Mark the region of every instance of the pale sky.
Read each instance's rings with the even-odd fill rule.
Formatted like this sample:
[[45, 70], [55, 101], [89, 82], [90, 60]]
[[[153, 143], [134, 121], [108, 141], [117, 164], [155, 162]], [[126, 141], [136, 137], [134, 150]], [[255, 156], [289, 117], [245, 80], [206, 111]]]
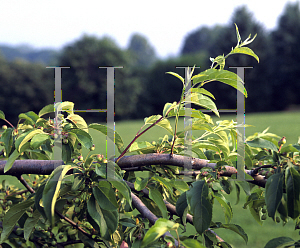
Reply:
[[[80, 38], [83, 34], [94, 35], [100, 38], [106, 35], [114, 39], [121, 48], [125, 48], [132, 33], [137, 32], [146, 36], [148, 40], [155, 48], [158, 55], [163, 58], [178, 54], [187, 34], [203, 25], [226, 24], [230, 19], [234, 9], [239, 6], [246, 4], [256, 20], [260, 22], [269, 30], [276, 26], [278, 18], [284, 10], [284, 5], [289, 1], [283, 0], [253, 0], [249, 1], [227, 0], [214, 0], [204, 1], [198, 0], [176, 1], [153, 0], [149, 1], [125, 0], [111, 0], [105, 1], [87, 0], [83, 1], [57, 0], [48, 1], [44, 0], [1, 0], [0, 5], [0, 44], [9, 44], [13, 45], [28, 44], [38, 48], [59, 48]], [[291, 0], [290, 2], [298, 2], [295, 0]]]

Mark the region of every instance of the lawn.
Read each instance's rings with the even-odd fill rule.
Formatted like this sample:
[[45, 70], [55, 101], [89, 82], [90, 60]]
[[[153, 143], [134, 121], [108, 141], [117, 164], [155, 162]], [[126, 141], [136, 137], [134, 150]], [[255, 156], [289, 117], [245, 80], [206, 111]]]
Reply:
[[[288, 236], [294, 239], [298, 239], [299, 235], [298, 231], [294, 231], [294, 225], [291, 221], [282, 228], [282, 223], [276, 224], [268, 218], [261, 227], [251, 216], [249, 209], [243, 209], [243, 205], [245, 194], [243, 193], [239, 204], [235, 205], [236, 197], [233, 192], [228, 198], [232, 206], [234, 215], [231, 223], [233, 223], [241, 225], [249, 236], [249, 241], [247, 246], [243, 239], [236, 234], [228, 230], [217, 230], [216, 232], [224, 239], [237, 248], [244, 247], [264, 247], [267, 241], [273, 238], [281, 236]], [[246, 127], [246, 137], [256, 132], [261, 132], [268, 127], [270, 127], [269, 132], [275, 133], [281, 137], [284, 136], [287, 138], [287, 144], [291, 143], [293, 144], [298, 142], [298, 138], [300, 135], [300, 112], [281, 112], [269, 113], [247, 114], [245, 118], [246, 124], [252, 125], [255, 127]], [[134, 138], [137, 132], [143, 124], [143, 120], [137, 120], [133, 121], [122, 121], [116, 123], [115, 128], [123, 138], [125, 146]], [[160, 137], [168, 134], [167, 131], [159, 127], [154, 127], [140, 137], [137, 141], [151, 141], [156, 140]], [[90, 132], [94, 139], [94, 142], [96, 146], [94, 153], [105, 153], [105, 136], [95, 131], [91, 130]], [[215, 202], [214, 209], [213, 221], [225, 221], [224, 215], [220, 206]], [[23, 188], [16, 178], [8, 176], [0, 176], [0, 183], [5, 177], [9, 182], [11, 184]], [[221, 115], [221, 119], [235, 120], [237, 116], [231, 115]], [[213, 120], [216, 121], [220, 119], [214, 116]], [[183, 121], [181, 121], [179, 127], [183, 127]], [[86, 155], [88, 151], [84, 151], [84, 155]], [[118, 154], [117, 149], [116, 151], [116, 157]], [[171, 122], [173, 125], [174, 119]]]

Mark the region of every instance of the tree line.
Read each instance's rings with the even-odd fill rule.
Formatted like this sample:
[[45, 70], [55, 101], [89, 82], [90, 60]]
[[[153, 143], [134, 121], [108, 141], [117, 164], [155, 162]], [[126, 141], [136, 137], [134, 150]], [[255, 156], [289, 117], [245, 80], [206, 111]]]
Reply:
[[[256, 20], [246, 6], [241, 6], [235, 9], [231, 18], [227, 24], [210, 27], [202, 26], [188, 34], [184, 39], [179, 56], [162, 59], [158, 59], [154, 48], [142, 34], [133, 34], [126, 49], [121, 49], [112, 38], [106, 37], [100, 39], [94, 36], [86, 35], [65, 46], [52, 61], [55, 65], [71, 67], [62, 71], [62, 101], [73, 101], [78, 109], [106, 109], [106, 70], [97, 68], [108, 66], [123, 66], [123, 69], [115, 69], [115, 120], [142, 118], [160, 112], [166, 101], [171, 102], [175, 101], [181, 93], [181, 82], [164, 72], [175, 71], [184, 76], [184, 70], [176, 67], [197, 65], [196, 73], [206, 69], [210, 66], [210, 57], [229, 52], [227, 48], [236, 46], [236, 35], [234, 29], [234, 23], [238, 25], [243, 41], [249, 33], [253, 35], [258, 34], [256, 41], [250, 46], [260, 58], [259, 64], [248, 55], [229, 57], [224, 68], [236, 72], [233, 67], [243, 66], [254, 68], [245, 70], [245, 86], [249, 95], [245, 102], [245, 112], [281, 111], [295, 105], [300, 105], [300, 85], [299, 81], [300, 55], [299, 43], [300, 37], [300, 12], [298, 3], [289, 3], [285, 7], [275, 28], [269, 31], [261, 23]], [[18, 59], [10, 61], [1, 56], [0, 61], [0, 83], [2, 91], [0, 95], [0, 108], [11, 114], [8, 119], [17, 121], [17, 114], [31, 110], [38, 111], [41, 106], [53, 103], [54, 81], [54, 69], [46, 69], [45, 64]], [[228, 86], [212, 82], [206, 89], [210, 91], [214, 88], [217, 107], [221, 109], [236, 109], [235, 91]], [[100, 122], [106, 120], [106, 113], [81, 113], [86, 120]]]

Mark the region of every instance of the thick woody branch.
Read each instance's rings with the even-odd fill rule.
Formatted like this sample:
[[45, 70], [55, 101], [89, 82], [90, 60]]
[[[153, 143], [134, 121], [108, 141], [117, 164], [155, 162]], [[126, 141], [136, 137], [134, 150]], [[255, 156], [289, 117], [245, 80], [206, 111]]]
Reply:
[[[173, 154], [174, 155], [166, 154], [156, 154], [149, 154], [126, 156], [122, 157], [117, 163], [120, 168], [124, 170], [138, 170], [144, 166], [157, 165], [169, 165], [176, 166], [188, 169], [193, 170], [199, 170], [205, 167], [208, 167], [214, 170], [218, 169], [216, 163], [211, 163], [207, 160], [179, 155]], [[12, 167], [8, 172], [4, 174], [4, 168], [6, 161], [0, 161], [0, 175], [11, 175], [16, 176], [24, 174], [35, 174], [48, 175], [58, 166], [63, 164], [63, 161], [57, 160], [16, 160]], [[249, 182], [265, 188], [266, 181], [267, 181], [264, 177], [257, 174], [257, 170], [255, 168], [252, 170], [246, 170], [244, 171], [254, 179], [252, 180], [246, 180]], [[237, 174], [237, 169], [233, 167], [229, 166], [224, 166], [223, 170], [219, 171], [219, 176], [225, 176], [229, 177], [233, 175]], [[194, 173], [192, 170], [190, 173]]]
[[[178, 215], [176, 211], [176, 207], [167, 201], [165, 199], [164, 202], [166, 206], [168, 211], [173, 215]], [[186, 217], [187, 222], [188, 222], [193, 225], [193, 216], [189, 214], [187, 214], [187, 219]], [[220, 242], [221, 242], [225, 241], [220, 237], [212, 230], [209, 227], [208, 230], [213, 233]], [[131, 189], [132, 190], [137, 192], [134, 187], [134, 184], [127, 181], [126, 182]], [[149, 191], [147, 189], [143, 189], [142, 191], [149, 199]], [[134, 195], [133, 192], [132, 195]], [[156, 215], [155, 217], [157, 218]], [[149, 209], [148, 211], [150, 211]], [[138, 205], [138, 202], [137, 203]]]
[[[158, 218], [158, 217], [151, 212], [145, 205], [135, 194], [131, 193], [132, 199], [132, 203], [136, 208], [144, 217], [148, 219], [153, 226]], [[168, 236], [173, 237], [169, 232], [166, 232], [164, 235]], [[175, 245], [176, 247], [178, 246], [178, 242], [175, 238]]]

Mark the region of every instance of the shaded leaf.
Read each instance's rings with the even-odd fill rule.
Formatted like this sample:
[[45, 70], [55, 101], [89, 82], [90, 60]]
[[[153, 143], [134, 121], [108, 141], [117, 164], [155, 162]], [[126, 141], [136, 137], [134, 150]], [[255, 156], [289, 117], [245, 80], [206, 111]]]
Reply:
[[54, 105], [55, 104], [50, 104], [42, 108], [39, 112], [38, 116], [40, 117], [46, 114], [55, 112]]
[[168, 214], [166, 206], [163, 200], [162, 194], [157, 190], [155, 189], [150, 188], [149, 191], [149, 198], [157, 205], [160, 210], [162, 214], [163, 218], [168, 219]]
[[268, 242], [264, 247], [265, 248], [281, 248], [285, 246], [283, 245], [289, 246], [293, 244], [294, 242], [294, 240], [288, 237], [277, 237], [279, 238], [275, 238], [269, 241]]

